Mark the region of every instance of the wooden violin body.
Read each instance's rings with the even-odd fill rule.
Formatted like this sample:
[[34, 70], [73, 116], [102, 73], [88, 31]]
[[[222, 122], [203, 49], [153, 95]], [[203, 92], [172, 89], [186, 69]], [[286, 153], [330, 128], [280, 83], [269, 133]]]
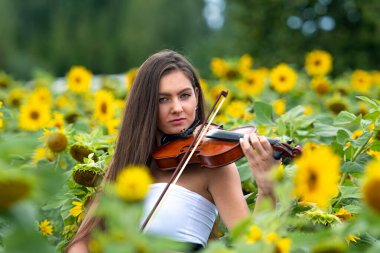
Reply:
[[[202, 140], [200, 144], [195, 151], [193, 156], [189, 159], [189, 164], [199, 164], [204, 167], [211, 168], [215, 168], [225, 166], [238, 160], [244, 156], [243, 152], [240, 145], [239, 139], [243, 138], [244, 134], [248, 134], [256, 131], [256, 127], [251, 126], [237, 128], [229, 131], [217, 129], [210, 130]], [[170, 170], [175, 169], [189, 148], [194, 139], [193, 134], [187, 138], [174, 140], [159, 147], [152, 155], [158, 167], [162, 170]], [[301, 147], [294, 148], [287, 143], [281, 143], [277, 140], [268, 138], [269, 143], [271, 144], [275, 152], [273, 157], [276, 159], [280, 159], [284, 157], [288, 157], [293, 158], [301, 153], [302, 149]]]

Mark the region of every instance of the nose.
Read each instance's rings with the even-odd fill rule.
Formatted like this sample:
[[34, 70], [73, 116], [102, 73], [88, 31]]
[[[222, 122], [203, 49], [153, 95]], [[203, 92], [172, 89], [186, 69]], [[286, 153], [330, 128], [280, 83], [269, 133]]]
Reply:
[[182, 104], [180, 100], [178, 99], [174, 99], [172, 105], [172, 110], [171, 110], [173, 114], [177, 114], [182, 112], [183, 110]]

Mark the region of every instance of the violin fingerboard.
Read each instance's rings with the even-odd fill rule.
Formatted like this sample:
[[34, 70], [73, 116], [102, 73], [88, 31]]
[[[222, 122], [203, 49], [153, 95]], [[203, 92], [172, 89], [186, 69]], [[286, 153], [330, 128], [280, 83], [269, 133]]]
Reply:
[[208, 132], [207, 131], [206, 137], [216, 139], [227, 141], [239, 141], [239, 139], [244, 137], [244, 134], [240, 133], [233, 132], [224, 130], [217, 129], [213, 129]]

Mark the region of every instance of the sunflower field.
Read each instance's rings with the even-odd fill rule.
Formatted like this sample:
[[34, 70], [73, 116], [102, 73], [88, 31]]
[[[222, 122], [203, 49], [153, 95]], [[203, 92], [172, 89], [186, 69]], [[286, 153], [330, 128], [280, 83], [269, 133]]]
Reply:
[[[257, 252], [265, 253], [380, 252], [380, 100], [380, 71], [355, 69], [332, 76], [333, 56], [327, 51], [315, 50], [305, 55], [305, 66], [298, 66], [282, 62], [271, 68], [256, 66], [253, 57], [247, 54], [230, 59], [214, 58], [209, 65], [214, 76], [201, 81], [207, 104], [211, 105], [221, 90], [229, 90], [228, 97], [215, 121], [228, 129], [244, 125], [256, 126], [259, 134], [268, 137], [278, 137], [281, 141], [304, 146], [302, 155], [294, 160], [287, 160], [271, 175], [276, 184], [277, 203], [276, 208], [265, 202], [248, 219], [241, 221], [232, 231], [227, 231], [221, 221], [213, 230], [213, 237], [202, 252], [208, 253]], [[108, 230], [94, 229], [89, 246], [90, 252], [164, 252], [168, 247], [181, 252], [181, 246], [167, 240], [140, 233], [139, 228], [143, 200], [152, 180], [147, 168], [139, 166], [126, 167], [119, 175], [114, 184], [100, 184], [113, 154], [122, 112], [137, 69], [131, 69], [124, 75], [95, 76], [83, 66], [73, 66], [64, 78], [57, 78], [39, 71], [31, 82], [21, 82], [0, 71], [0, 252], [63, 252], [65, 246], [76, 232], [96, 192], [102, 187], [102, 192], [95, 215], [103, 217]], [[250, 208], [254, 208], [257, 190], [246, 159], [237, 162], [244, 194]]]

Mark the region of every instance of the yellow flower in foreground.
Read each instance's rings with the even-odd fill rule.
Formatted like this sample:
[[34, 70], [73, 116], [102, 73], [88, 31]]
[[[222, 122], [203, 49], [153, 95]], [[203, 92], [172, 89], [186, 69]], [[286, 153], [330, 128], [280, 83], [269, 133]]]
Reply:
[[360, 70], [355, 70], [352, 75], [351, 82], [351, 86], [353, 89], [353, 90], [364, 93], [368, 93], [371, 86], [371, 82], [372, 82], [370, 73], [366, 72], [368, 71]]
[[21, 129], [34, 131], [45, 127], [46, 127], [50, 120], [50, 111], [49, 107], [40, 104], [34, 103], [28, 103], [22, 106], [21, 105], [19, 120], [19, 125]]
[[328, 93], [331, 88], [331, 84], [330, 83], [325, 77], [319, 76], [312, 79], [311, 84], [312, 87], [315, 92], [321, 95]]
[[84, 93], [88, 91], [91, 83], [92, 77], [92, 73], [84, 67], [80, 66], [73, 66], [68, 73], [66, 77], [67, 78], [68, 86], [69, 90], [74, 92], [77, 93]]
[[116, 180], [116, 190], [119, 196], [123, 199], [129, 201], [137, 201], [143, 199], [149, 190], [149, 186], [153, 181], [148, 169], [144, 166], [128, 166], [121, 171], [118, 176]]
[[111, 120], [113, 118], [115, 111], [115, 103], [113, 94], [111, 92], [104, 90], [98, 90], [95, 94], [95, 102], [94, 100], [95, 105], [94, 114], [94, 118], [98, 119], [101, 123], [107, 124], [107, 121]]
[[254, 243], [262, 238], [262, 233], [259, 227], [255, 225], [252, 225], [249, 229], [248, 234], [247, 232], [245, 241], [248, 243]]
[[288, 238], [281, 238], [276, 241], [276, 248], [275, 252], [278, 253], [286, 253], [290, 252], [291, 243], [292, 241]]
[[348, 234], [350, 235], [346, 236], [346, 238], [345, 238], [348, 244], [351, 242], [352, 242], [356, 243], [359, 239], [360, 241], [360, 237], [356, 236], [352, 234]]
[[366, 168], [366, 174], [364, 183], [362, 187], [362, 191], [364, 199], [369, 206], [377, 212], [380, 213], [380, 161], [376, 160], [372, 160], [374, 161], [369, 162]]
[[335, 217], [336, 216], [342, 220], [344, 221], [345, 220], [350, 220], [352, 218], [352, 214], [343, 207], [339, 209], [337, 213], [335, 213]]
[[71, 203], [75, 206], [74, 207], [70, 209], [69, 213], [74, 217], [78, 217], [77, 220], [79, 222], [81, 222], [82, 221], [84, 217], [84, 213], [83, 204], [82, 202], [74, 201]]
[[[3, 119], [2, 118], [3, 114], [4, 113], [0, 112], [0, 128], [4, 127], [3, 126]], [[2, 106], [2, 101], [0, 101], [0, 109]]]
[[278, 65], [273, 69], [272, 70], [270, 74], [270, 78], [271, 84], [278, 93], [284, 93], [288, 92], [293, 89], [296, 83], [297, 77], [297, 75], [295, 71], [290, 67], [286, 64], [282, 63]]
[[49, 221], [45, 219], [46, 220], [41, 221], [39, 225], [40, 230], [43, 236], [52, 235], [53, 233], [53, 227], [50, 223], [50, 221]]
[[308, 74], [313, 76], [318, 75], [325, 75], [329, 73], [332, 69], [332, 57], [328, 52], [321, 50], [314, 50], [306, 55], [305, 60], [305, 67]]
[[61, 109], [64, 108], [70, 108], [70, 107], [74, 108], [76, 107], [76, 103], [75, 101], [70, 99], [69, 97], [65, 95], [61, 95], [60, 97], [59, 95], [55, 101], [56, 106]]
[[294, 180], [295, 184], [295, 190], [294, 188], [295, 195], [303, 201], [316, 203], [319, 207], [324, 208], [328, 207], [329, 202], [331, 198], [337, 195], [340, 177], [340, 157], [334, 153], [328, 146], [317, 146], [313, 148], [305, 148], [302, 154], [302, 156], [295, 160], [295, 162], [297, 169]]
[[277, 115], [281, 115], [285, 113], [286, 109], [286, 103], [284, 99], [278, 99], [273, 102], [273, 109]]
[[367, 153], [368, 154], [375, 158], [376, 160], [380, 160], [380, 152], [378, 151], [368, 150]]

